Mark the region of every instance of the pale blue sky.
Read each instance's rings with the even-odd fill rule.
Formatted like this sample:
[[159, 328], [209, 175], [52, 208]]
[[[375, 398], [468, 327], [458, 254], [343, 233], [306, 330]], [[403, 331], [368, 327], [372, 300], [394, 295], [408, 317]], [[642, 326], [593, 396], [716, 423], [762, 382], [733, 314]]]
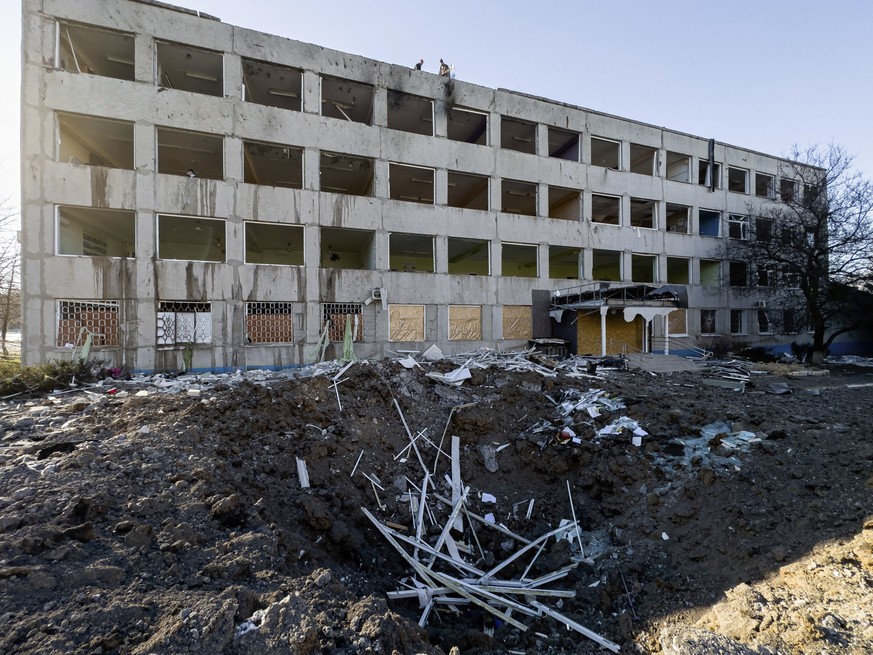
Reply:
[[[393, 0], [377, 2], [335, 0], [185, 0], [174, 3], [210, 13], [229, 23], [394, 63], [411, 65], [423, 56], [426, 70], [435, 71], [439, 58], [455, 64], [458, 79], [490, 87], [502, 87], [566, 102], [777, 155], [783, 154], [795, 143], [803, 146], [836, 142], [857, 155], [856, 165], [873, 178], [873, 2], [862, 0], [731, 0], [569, 0], [537, 2], [514, 0], [416, 2]], [[0, 196], [18, 206], [18, 99], [20, 56], [20, 1], [0, 0], [0, 81], [9, 101], [0, 107]]]

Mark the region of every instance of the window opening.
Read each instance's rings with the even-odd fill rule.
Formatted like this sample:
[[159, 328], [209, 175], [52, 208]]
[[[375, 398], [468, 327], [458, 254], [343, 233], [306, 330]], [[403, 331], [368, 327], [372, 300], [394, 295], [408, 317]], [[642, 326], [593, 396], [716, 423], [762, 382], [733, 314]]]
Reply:
[[592, 194], [592, 222], [602, 223], [616, 225], [620, 225], [620, 198], [617, 197]]
[[485, 240], [464, 239], [449, 237], [447, 241], [448, 261], [448, 274], [490, 275], [490, 242]]
[[652, 255], [632, 254], [631, 259], [631, 278], [633, 282], [642, 283], [655, 283], [657, 274], [657, 257]]
[[224, 220], [218, 219], [184, 216], [158, 215], [158, 259], [224, 262], [226, 241]]
[[700, 260], [700, 285], [707, 287], [716, 287], [721, 285], [721, 262], [717, 260]]
[[691, 157], [688, 155], [671, 151], [667, 151], [666, 156], [666, 176], [668, 180], [680, 182], [691, 182]]
[[767, 218], [757, 217], [755, 220], [755, 238], [759, 241], [771, 241], [773, 234], [772, 220]]
[[389, 309], [389, 342], [425, 342], [425, 305], [390, 304]]
[[158, 174], [183, 175], [194, 178], [223, 179], [223, 137], [197, 132], [158, 127], [157, 132], [158, 160]]
[[581, 258], [581, 248], [556, 245], [549, 245], [549, 277], [552, 279], [577, 279], [581, 278], [581, 272], [580, 268]]
[[391, 233], [389, 239], [389, 266], [392, 271], [434, 273], [434, 236], [413, 234]]
[[595, 249], [592, 252], [592, 279], [600, 281], [621, 281], [621, 253], [617, 251]]
[[717, 334], [717, 310], [713, 309], [700, 309], [701, 334]]
[[221, 97], [223, 96], [223, 58], [220, 52], [195, 47], [190, 45], [157, 41], [157, 84], [163, 87]]
[[448, 171], [448, 195], [447, 202], [450, 207], [481, 210], [489, 210], [489, 177], [454, 171]]
[[728, 167], [728, 191], [746, 194], [749, 192], [748, 183], [749, 171], [744, 169]]
[[571, 161], [580, 161], [580, 134], [574, 131], [564, 130], [550, 126], [548, 128], [549, 150], [549, 156], [555, 158]]
[[389, 163], [389, 188], [390, 199], [425, 204], [434, 204], [434, 169], [417, 167]]
[[538, 277], [538, 261], [537, 254], [538, 250], [537, 245], [503, 243], [501, 249], [502, 275], [505, 277]]
[[690, 258], [670, 257], [668, 256], [666, 261], [667, 267], [667, 284], [690, 284]]
[[743, 287], [748, 286], [748, 266], [746, 262], [731, 261], [729, 264], [729, 285], [733, 287]]
[[392, 129], [429, 136], [433, 136], [433, 103], [431, 99], [389, 89], [387, 95], [387, 127]]
[[769, 287], [775, 283], [775, 269], [770, 265], [763, 264], [756, 267], [756, 284], [760, 287]]
[[301, 69], [250, 59], [242, 58], [244, 101], [252, 103], [295, 111], [302, 111], [302, 89], [303, 73]]
[[671, 203], [666, 203], [666, 228], [668, 232], [686, 234], [690, 232], [690, 207]]
[[630, 172], [650, 176], [654, 176], [656, 172], [657, 160], [657, 149], [647, 146], [630, 143]]
[[339, 228], [322, 228], [320, 236], [321, 245], [320, 250], [320, 267], [325, 268], [371, 270], [375, 269], [373, 242], [374, 244], [374, 231]]
[[135, 257], [135, 213], [131, 211], [62, 206], [57, 208], [57, 237], [56, 252], [60, 255], [121, 257]]
[[116, 301], [76, 300], [58, 300], [57, 305], [57, 320], [56, 347], [74, 347], [84, 345], [88, 333], [92, 335], [91, 346], [120, 346], [120, 303]]
[[294, 304], [290, 302], [245, 302], [246, 316], [246, 342], [252, 344], [283, 343], [293, 343]]
[[503, 179], [501, 182], [501, 200], [502, 204], [501, 208], [503, 212], [531, 216], [537, 216], [537, 185], [533, 183]]
[[134, 81], [135, 59], [134, 35], [128, 33], [59, 20], [57, 24], [58, 52], [57, 68], [70, 72], [85, 73], [130, 81]]
[[211, 303], [207, 302], [172, 301], [159, 301], [157, 316], [157, 346], [173, 346], [191, 344], [212, 344], [212, 312]]
[[745, 312], [741, 309], [732, 309], [730, 312], [731, 334], [738, 335], [745, 334], [745, 322], [744, 318]]
[[351, 195], [366, 196], [372, 195], [372, 189], [374, 165], [372, 159], [341, 154], [322, 152], [320, 159], [320, 190], [324, 191]]
[[479, 340], [482, 338], [481, 311], [481, 306], [458, 305], [449, 305], [449, 340]]
[[359, 303], [323, 303], [322, 332], [327, 326], [329, 342], [343, 342], [347, 329], [351, 332], [353, 342], [363, 342], [363, 305]]
[[590, 140], [591, 144], [591, 164], [594, 166], [604, 167], [609, 169], [620, 170], [620, 144], [619, 142], [592, 136]]
[[244, 141], [243, 145], [244, 163], [244, 179], [245, 183], [290, 188], [301, 189], [303, 185], [303, 149], [284, 145], [251, 141]]
[[321, 112], [323, 116], [370, 125], [372, 123], [373, 89], [372, 85], [326, 76], [321, 76]]
[[653, 229], [656, 225], [656, 202], [652, 200], [641, 199], [637, 198], [630, 198], [630, 223], [632, 227], [646, 228]]
[[300, 266], [304, 265], [304, 226], [272, 223], [246, 221], [245, 226], [245, 263], [250, 264], [281, 265], [291, 265]]
[[748, 239], [749, 216], [734, 214], [729, 214], [728, 218], [729, 238], [743, 240]]
[[553, 186], [548, 186], [549, 218], [565, 220], [579, 220], [581, 215], [581, 194], [579, 190]]
[[798, 182], [794, 180], [782, 178], [780, 181], [780, 197], [783, 202], [789, 203], [794, 201], [797, 194]]
[[757, 312], [758, 330], [759, 334], [771, 334], [771, 326], [769, 317], [765, 309], [758, 309]]
[[529, 154], [536, 154], [536, 125], [537, 124], [501, 116], [501, 147], [507, 149]]
[[718, 163], [710, 164], [709, 160], [699, 159], [698, 180], [699, 185], [717, 189], [721, 187], [721, 165]]
[[699, 232], [700, 236], [719, 237], [720, 235], [721, 213], [713, 210], [699, 209], [698, 215], [699, 221]]
[[484, 113], [455, 107], [447, 112], [447, 139], [479, 145], [487, 145], [487, 127], [488, 115]]
[[100, 166], [130, 170], [134, 169], [134, 131], [132, 122], [113, 120], [89, 116], [58, 113], [57, 117], [58, 125], [58, 160], [62, 162]]
[[755, 175], [755, 195], [759, 197], [772, 199], [775, 198], [775, 193], [774, 176], [756, 172]]

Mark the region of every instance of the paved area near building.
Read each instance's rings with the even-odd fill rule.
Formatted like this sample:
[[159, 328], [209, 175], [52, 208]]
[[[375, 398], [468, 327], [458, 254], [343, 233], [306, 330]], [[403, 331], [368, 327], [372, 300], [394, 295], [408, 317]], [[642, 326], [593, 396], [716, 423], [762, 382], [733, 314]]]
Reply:
[[705, 365], [700, 361], [672, 355], [663, 355], [643, 353], [631, 354], [628, 357], [628, 363], [629, 367], [656, 373], [668, 373], [690, 371], [697, 371], [702, 369]]

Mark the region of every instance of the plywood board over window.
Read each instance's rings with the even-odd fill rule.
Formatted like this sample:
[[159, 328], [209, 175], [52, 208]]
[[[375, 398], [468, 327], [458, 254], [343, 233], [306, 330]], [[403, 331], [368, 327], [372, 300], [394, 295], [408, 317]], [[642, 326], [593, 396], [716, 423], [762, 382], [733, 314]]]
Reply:
[[480, 340], [482, 332], [481, 317], [481, 306], [455, 305], [449, 305], [449, 340]]
[[425, 305], [392, 304], [389, 308], [389, 341], [396, 342], [419, 342], [425, 340]]
[[669, 335], [687, 335], [687, 310], [683, 309], [675, 309], [669, 313], [668, 317]]
[[514, 339], [527, 340], [531, 338], [532, 331], [531, 322], [531, 307], [526, 305], [506, 305], [502, 307], [503, 339]]

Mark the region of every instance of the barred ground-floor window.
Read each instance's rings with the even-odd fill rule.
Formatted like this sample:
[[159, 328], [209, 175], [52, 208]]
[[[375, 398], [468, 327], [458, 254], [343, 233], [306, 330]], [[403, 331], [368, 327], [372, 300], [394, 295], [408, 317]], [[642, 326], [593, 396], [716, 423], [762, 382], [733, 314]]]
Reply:
[[120, 342], [120, 303], [116, 301], [78, 300], [57, 300], [57, 330], [56, 347], [70, 347], [83, 345], [88, 335], [92, 335], [92, 346], [118, 346]]
[[323, 307], [322, 330], [327, 326], [329, 340], [333, 342], [343, 342], [347, 329], [351, 331], [353, 342], [363, 342], [363, 305], [359, 303], [324, 303]]
[[212, 344], [212, 312], [211, 303], [207, 302], [172, 301], [160, 301], [158, 305], [157, 320], [157, 346], [172, 346], [192, 344]]
[[294, 324], [293, 302], [246, 302], [245, 338], [247, 343], [293, 343]]

